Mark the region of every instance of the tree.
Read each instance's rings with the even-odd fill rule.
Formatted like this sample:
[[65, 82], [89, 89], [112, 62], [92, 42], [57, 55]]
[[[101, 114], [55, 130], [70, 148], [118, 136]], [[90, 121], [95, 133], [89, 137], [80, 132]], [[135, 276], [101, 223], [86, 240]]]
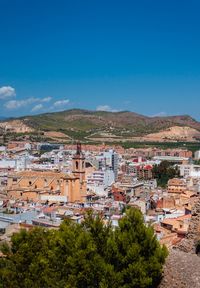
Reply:
[[160, 164], [156, 165], [154, 165], [152, 172], [153, 173], [153, 177], [157, 179], [158, 186], [165, 188], [167, 184], [169, 179], [171, 179], [175, 177], [179, 177], [179, 171], [176, 165], [174, 168], [170, 162], [166, 161], [162, 161]]
[[194, 164], [196, 165], [200, 165], [200, 160], [194, 160]]
[[166, 249], [160, 246], [154, 235], [153, 230], [145, 225], [143, 221], [142, 215], [139, 210], [131, 208], [126, 210], [126, 216], [122, 218], [119, 223], [119, 227], [114, 230], [110, 224], [106, 225], [102, 221], [101, 217], [90, 212], [86, 215], [85, 220], [81, 225], [73, 223], [67, 220], [62, 223], [59, 230], [48, 230], [40, 228], [35, 228], [28, 232], [23, 230], [12, 237], [11, 246], [3, 245], [2, 250], [6, 257], [0, 260], [0, 288], [22, 287], [45, 288], [57, 287], [62, 288], [102, 288], [111, 287], [115, 288], [144, 287], [156, 287], [161, 275], [163, 263], [167, 254]]

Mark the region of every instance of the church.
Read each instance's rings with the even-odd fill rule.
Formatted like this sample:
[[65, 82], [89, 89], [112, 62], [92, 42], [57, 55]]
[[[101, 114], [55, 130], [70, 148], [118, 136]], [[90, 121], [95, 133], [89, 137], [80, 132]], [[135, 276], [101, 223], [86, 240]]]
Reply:
[[26, 200], [35, 202], [40, 201], [72, 202], [84, 202], [86, 198], [86, 192], [85, 169], [85, 158], [82, 152], [80, 143], [78, 143], [75, 155], [73, 156], [72, 163], [72, 174], [67, 174], [62, 172], [50, 171], [23, 171], [13, 173], [8, 176], [7, 189], [7, 194], [10, 199], [17, 200]]

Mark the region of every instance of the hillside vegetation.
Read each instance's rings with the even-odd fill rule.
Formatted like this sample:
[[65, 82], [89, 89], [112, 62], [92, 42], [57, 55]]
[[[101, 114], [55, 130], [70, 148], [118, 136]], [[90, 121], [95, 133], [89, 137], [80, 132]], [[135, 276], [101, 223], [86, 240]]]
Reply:
[[195, 120], [189, 116], [186, 115], [182, 116], [156, 117], [149, 117], [145, 116], [132, 112], [125, 111], [119, 112], [90, 111], [84, 110], [74, 109], [60, 112], [42, 114], [34, 116], [30, 116], [22, 118], [28, 125], [34, 128], [47, 129], [51, 130], [60, 129], [76, 129], [84, 131], [89, 130], [101, 128], [116, 128], [129, 130], [133, 129], [137, 132], [145, 134], [149, 132], [158, 131], [175, 125], [188, 126], [200, 130], [200, 123]]
[[[118, 141], [126, 139], [129, 140], [134, 140], [133, 137], [145, 137], [151, 133], [155, 139], [158, 140], [167, 132], [163, 132], [160, 136], [155, 135], [155, 133], [169, 129], [171, 127], [178, 127], [176, 126], [187, 127], [184, 129], [193, 129], [191, 132], [189, 131], [190, 138], [195, 140], [200, 138], [200, 123], [188, 115], [163, 117], [148, 117], [132, 112], [126, 111], [116, 112], [94, 111], [75, 109], [60, 112], [40, 114], [40, 115], [29, 116], [18, 118], [26, 129], [27, 130], [38, 132], [39, 131], [46, 132], [51, 131], [63, 133], [74, 139], [87, 139], [93, 141], [99, 140], [106, 141], [111, 141], [115, 139]], [[6, 125], [8, 129], [12, 131], [13, 126], [13, 132], [17, 133], [20, 131], [14, 128], [13, 120], [1, 122], [0, 125], [4, 130]], [[179, 140], [180, 131], [175, 138], [173, 136], [171, 140]], [[145, 141], [145, 138], [143, 139], [134, 139], [137, 140]], [[147, 140], [152, 141], [149, 137]], [[190, 140], [184, 139], [188, 141]]]

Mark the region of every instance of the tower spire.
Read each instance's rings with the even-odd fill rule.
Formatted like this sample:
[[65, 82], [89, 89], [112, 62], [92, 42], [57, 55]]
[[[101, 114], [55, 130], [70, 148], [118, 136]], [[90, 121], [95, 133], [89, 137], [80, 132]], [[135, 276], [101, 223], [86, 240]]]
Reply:
[[81, 144], [79, 140], [77, 143], [76, 155], [81, 155], [82, 153]]

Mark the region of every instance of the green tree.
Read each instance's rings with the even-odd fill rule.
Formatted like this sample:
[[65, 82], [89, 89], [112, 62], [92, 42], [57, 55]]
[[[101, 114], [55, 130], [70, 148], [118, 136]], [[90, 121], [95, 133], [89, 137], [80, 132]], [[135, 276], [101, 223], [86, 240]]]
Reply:
[[178, 166], [173, 166], [170, 162], [166, 161], [162, 161], [160, 164], [156, 165], [154, 165], [152, 172], [153, 173], [153, 177], [157, 179], [158, 186], [165, 188], [169, 179], [171, 179], [175, 177], [179, 177], [180, 176], [179, 171], [177, 167]]
[[161, 275], [163, 263], [167, 254], [166, 249], [160, 246], [154, 235], [153, 231], [150, 227], [146, 227], [143, 221], [142, 215], [139, 210], [131, 208], [126, 210], [126, 216], [122, 218], [119, 223], [119, 227], [114, 230], [109, 223], [105, 226], [100, 216], [97, 216], [90, 212], [86, 215], [85, 220], [81, 225], [73, 223], [68, 220], [64, 221], [58, 230], [48, 230], [40, 228], [36, 228], [28, 232], [23, 230], [12, 237], [11, 246], [3, 245], [2, 250], [6, 257], [0, 259], [0, 288], [6, 288], [21, 287], [26, 288], [31, 287], [36, 288], [70, 288], [104, 288], [111, 287], [115, 288], [144, 287], [156, 287]]
[[194, 164], [196, 165], [200, 165], [200, 160], [194, 160]]

